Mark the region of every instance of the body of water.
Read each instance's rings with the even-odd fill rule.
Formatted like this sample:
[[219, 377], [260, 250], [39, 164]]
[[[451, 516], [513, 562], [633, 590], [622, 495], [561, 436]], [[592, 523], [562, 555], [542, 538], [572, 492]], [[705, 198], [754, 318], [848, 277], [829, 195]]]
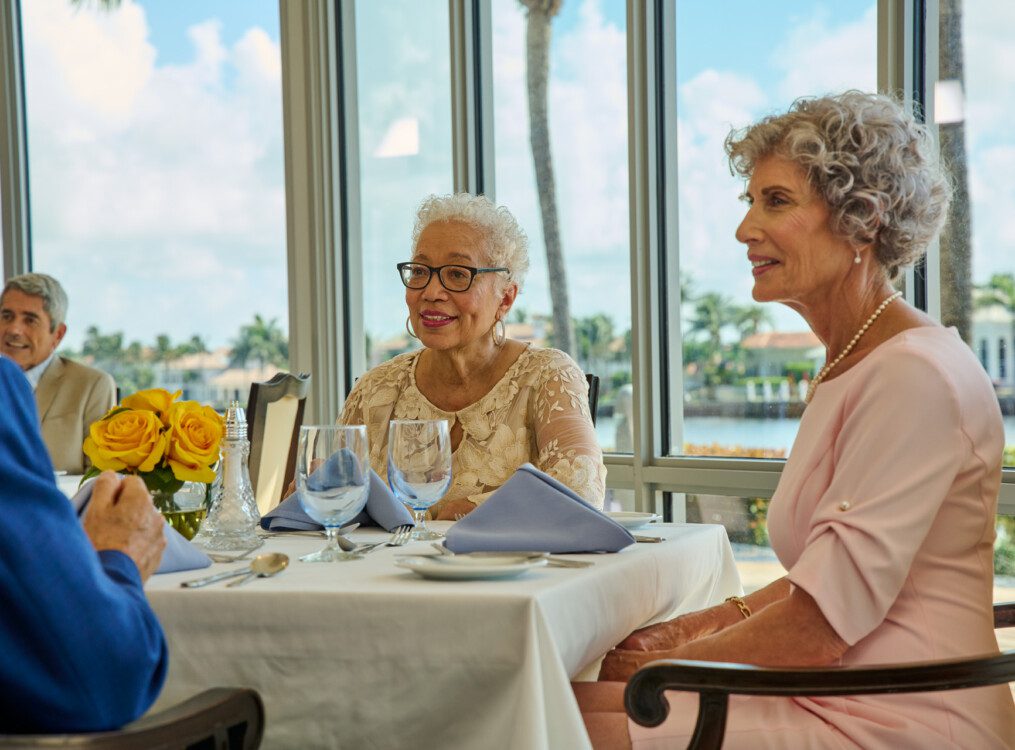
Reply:
[[[732, 447], [782, 449], [788, 453], [797, 432], [799, 419], [748, 419], [724, 417], [691, 417], [684, 420], [684, 442], [702, 445], [718, 444]], [[616, 445], [615, 418], [606, 416], [597, 418], [596, 432], [601, 445], [609, 449]], [[1007, 445], [1015, 445], [1015, 416], [1003, 417]]]

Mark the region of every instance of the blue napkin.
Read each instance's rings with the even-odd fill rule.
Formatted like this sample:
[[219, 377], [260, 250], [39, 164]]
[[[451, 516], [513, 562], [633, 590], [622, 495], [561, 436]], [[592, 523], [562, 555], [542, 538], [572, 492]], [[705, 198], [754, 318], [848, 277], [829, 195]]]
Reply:
[[[396, 527], [404, 525], [414, 525], [412, 516], [402, 503], [397, 501], [386, 484], [374, 471], [370, 469], [368, 495], [365, 509], [347, 523], [359, 523], [364, 526], [375, 525], [390, 531]], [[262, 516], [260, 523], [263, 529], [276, 531], [318, 530], [324, 527], [307, 515], [299, 503], [298, 493], [294, 493], [282, 501], [277, 507]], [[329, 480], [353, 471], [354, 475], [360, 471], [354, 455], [345, 449], [335, 453], [308, 478], [308, 486], [312, 489], [326, 489], [329, 485]]]
[[539, 551], [553, 553], [616, 552], [634, 543], [634, 539], [628, 531], [587, 503], [568, 487], [528, 463], [521, 466], [514, 475], [481, 505], [452, 526], [447, 532], [445, 546], [457, 554], [478, 551]]
[[[166, 544], [161, 561], [155, 574], [171, 573], [208, 567], [212, 564], [212, 560], [195, 545], [190, 542], [167, 522], [163, 528]], [[71, 499], [73, 505], [79, 518], [84, 518], [92, 494], [94, 480], [86, 482]]]

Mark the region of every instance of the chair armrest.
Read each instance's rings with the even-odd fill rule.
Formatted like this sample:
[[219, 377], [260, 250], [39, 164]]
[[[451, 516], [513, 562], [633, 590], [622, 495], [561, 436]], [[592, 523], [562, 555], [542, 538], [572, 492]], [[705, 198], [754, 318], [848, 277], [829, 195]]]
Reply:
[[681, 660], [661, 660], [647, 664], [631, 678], [625, 690], [625, 704], [628, 715], [639, 724], [650, 727], [658, 726], [664, 721], [670, 709], [663, 692], [669, 689], [700, 693], [699, 715], [689, 748], [703, 750], [722, 747], [729, 694], [773, 696], [827, 696], [938, 691], [990, 685], [1015, 681], [1015, 650], [996, 655], [965, 659], [858, 668], [825, 667], [792, 669], [759, 667], [751, 665]]
[[993, 608], [994, 614], [994, 625], [995, 629], [1015, 626], [1015, 602], [996, 603]]
[[996, 655], [964, 659], [856, 668], [829, 667], [792, 669], [759, 667], [751, 665], [679, 660], [663, 660], [649, 663], [631, 678], [625, 691], [625, 703], [632, 719], [646, 726], [655, 726], [662, 722], [669, 709], [662, 692], [668, 689], [688, 691], [771, 696], [827, 696], [937, 691], [1005, 683], [1015, 681], [1015, 649]]
[[152, 750], [187, 747], [212, 739], [211, 747], [233, 750], [254, 750], [260, 745], [264, 727], [264, 705], [257, 691], [245, 688], [213, 688], [162, 711], [147, 716], [116, 731], [74, 734], [44, 735], [0, 735], [0, 750], [37, 750], [41, 748], [86, 748], [90, 750], [132, 750], [142, 747]]

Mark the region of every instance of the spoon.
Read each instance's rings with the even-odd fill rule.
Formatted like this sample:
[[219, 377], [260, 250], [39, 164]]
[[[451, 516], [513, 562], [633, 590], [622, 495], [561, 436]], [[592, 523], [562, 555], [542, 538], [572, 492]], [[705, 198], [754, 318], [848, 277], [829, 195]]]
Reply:
[[289, 560], [287, 555], [280, 553], [273, 553], [269, 555], [262, 555], [258, 557], [251, 563], [250, 570], [246, 575], [227, 584], [227, 587], [233, 587], [242, 585], [248, 581], [255, 577], [271, 577], [287, 567]]
[[182, 582], [180, 586], [190, 588], [197, 588], [229, 578], [242, 575], [258, 575], [263, 576], [272, 575], [284, 569], [288, 564], [289, 559], [287, 555], [279, 553], [265, 553], [255, 557], [250, 566], [232, 570], [188, 581]]

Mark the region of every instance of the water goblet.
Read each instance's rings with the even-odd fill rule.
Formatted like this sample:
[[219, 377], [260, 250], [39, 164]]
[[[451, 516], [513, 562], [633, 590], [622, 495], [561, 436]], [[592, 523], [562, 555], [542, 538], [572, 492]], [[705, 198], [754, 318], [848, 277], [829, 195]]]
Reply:
[[450, 485], [452, 476], [450, 434], [447, 420], [392, 420], [389, 425], [388, 444], [388, 476], [389, 484], [397, 499], [412, 508], [416, 524], [412, 539], [429, 540], [442, 538], [444, 534], [426, 527], [425, 513], [434, 504], [443, 497]]
[[339, 529], [363, 509], [368, 495], [370, 470], [366, 427], [362, 425], [301, 426], [297, 453], [296, 472], [296, 492], [301, 506], [310, 518], [324, 526], [328, 540], [326, 546], [317, 552], [299, 558], [305, 562], [331, 562], [358, 559], [355, 555], [342, 551], [338, 545]]

